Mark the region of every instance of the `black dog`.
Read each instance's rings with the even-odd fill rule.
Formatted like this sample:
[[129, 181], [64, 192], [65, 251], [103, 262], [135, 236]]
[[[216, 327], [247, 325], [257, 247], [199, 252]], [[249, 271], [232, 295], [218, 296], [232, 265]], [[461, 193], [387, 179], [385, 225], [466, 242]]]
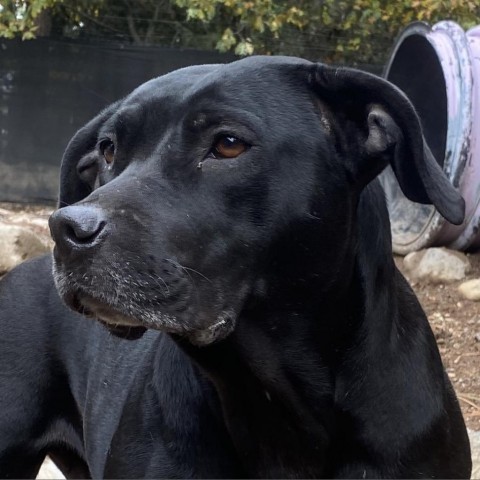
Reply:
[[[253, 57], [229, 64], [185, 68], [149, 82], [100, 114], [76, 134], [65, 152], [61, 176], [60, 209], [51, 218], [50, 226], [56, 244], [53, 266], [47, 257], [24, 264], [7, 276], [1, 287], [0, 477], [33, 477], [47, 452], [70, 477], [341, 477], [368, 478], [469, 477], [471, 465], [468, 440], [457, 400], [444, 371], [431, 329], [412, 291], [393, 264], [387, 210], [376, 176], [390, 164], [405, 194], [414, 201], [433, 204], [452, 223], [462, 223], [463, 201], [444, 176], [424, 143], [417, 115], [406, 97], [388, 82], [357, 70], [337, 69], [292, 58]], [[60, 297], [77, 312], [97, 318], [106, 328], [65, 308]]]

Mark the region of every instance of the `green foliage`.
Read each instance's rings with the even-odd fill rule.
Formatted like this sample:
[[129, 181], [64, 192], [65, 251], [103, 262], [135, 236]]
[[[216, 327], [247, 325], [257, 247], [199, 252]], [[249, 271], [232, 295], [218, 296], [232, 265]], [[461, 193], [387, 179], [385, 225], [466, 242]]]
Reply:
[[[448, 19], [454, 20], [467, 29], [475, 25], [478, 21], [480, 13], [480, 4], [474, 0], [404, 0], [393, 2], [389, 0], [354, 0], [356, 1], [325, 2], [323, 14], [336, 28], [346, 40], [342, 45], [337, 42], [335, 48], [337, 52], [347, 51], [352, 59], [357, 55], [371, 60], [382, 56], [381, 50], [375, 51], [375, 45], [393, 43], [395, 37], [405, 26], [414, 21], [425, 21], [431, 24]], [[332, 8], [326, 8], [328, 2]], [[383, 38], [384, 42], [375, 41]]]
[[411, 21], [425, 21], [432, 24], [445, 19], [455, 20], [467, 29], [480, 21], [480, 2], [474, 0], [293, 0], [175, 0], [178, 5], [187, 10], [189, 20], [205, 22], [219, 26], [224, 25], [224, 30], [220, 33], [217, 48], [223, 51], [233, 50], [240, 55], [255, 53], [274, 53], [293, 54], [310, 57], [320, 54], [324, 60], [351, 63], [359, 62], [382, 63], [396, 36]]
[[25, 40], [34, 38], [38, 27], [36, 21], [41, 12], [50, 8], [63, 0], [28, 0], [28, 1], [14, 0], [0, 1], [0, 37], [12, 38], [19, 35]]
[[[297, 7], [297, 3], [290, 0], [277, 1], [269, 0], [175, 0], [177, 5], [187, 10], [187, 19], [195, 21], [208, 22], [220, 30], [220, 38], [215, 47], [221, 51], [228, 51], [233, 49], [237, 55], [251, 55], [255, 50], [266, 51], [265, 40], [269, 38], [278, 39], [283, 26], [289, 26], [301, 29], [308, 23], [305, 15], [305, 11]], [[226, 19], [229, 25], [224, 27]]]
[[453, 19], [467, 29], [480, 21], [480, 3], [476, 0], [220, 0], [0, 0], [0, 35], [9, 38], [20, 35], [23, 39], [33, 38], [38, 30], [38, 17], [48, 11], [54, 31], [69, 36], [97, 36], [127, 40], [137, 44], [166, 44], [202, 48], [216, 48], [221, 51], [232, 51], [239, 55], [256, 53], [297, 55], [331, 62], [366, 63], [383, 63], [396, 35], [410, 22], [417, 20], [433, 23], [446, 19]]

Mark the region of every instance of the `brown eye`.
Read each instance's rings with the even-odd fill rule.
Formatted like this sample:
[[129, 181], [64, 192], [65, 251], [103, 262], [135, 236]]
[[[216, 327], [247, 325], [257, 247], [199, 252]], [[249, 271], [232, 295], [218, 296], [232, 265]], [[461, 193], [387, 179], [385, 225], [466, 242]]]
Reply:
[[226, 136], [226, 135], [218, 138], [213, 146], [212, 153], [215, 158], [234, 158], [238, 156], [242, 153], [247, 149], [247, 144], [241, 140], [233, 136]]
[[113, 163], [115, 156], [115, 147], [114, 143], [110, 140], [104, 140], [100, 142], [99, 148], [107, 164], [109, 164]]

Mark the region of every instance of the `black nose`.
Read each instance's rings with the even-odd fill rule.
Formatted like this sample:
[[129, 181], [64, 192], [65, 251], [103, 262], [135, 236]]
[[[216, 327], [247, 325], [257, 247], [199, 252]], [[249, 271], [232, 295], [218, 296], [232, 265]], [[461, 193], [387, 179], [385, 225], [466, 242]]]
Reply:
[[49, 219], [49, 225], [52, 237], [55, 242], [58, 249], [62, 252], [76, 251], [88, 249], [101, 243], [105, 237], [106, 225], [107, 227], [106, 217], [102, 209], [87, 205], [76, 205], [62, 208], [54, 212]]

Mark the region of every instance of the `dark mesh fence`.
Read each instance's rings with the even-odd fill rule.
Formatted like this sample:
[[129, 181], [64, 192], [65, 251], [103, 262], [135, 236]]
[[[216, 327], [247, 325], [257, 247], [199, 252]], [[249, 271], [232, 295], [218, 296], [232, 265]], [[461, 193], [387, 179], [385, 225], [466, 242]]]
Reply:
[[[59, 168], [62, 155], [67, 143], [76, 130], [109, 104], [125, 95], [145, 81], [173, 70], [190, 65], [210, 63], [224, 63], [235, 59], [234, 55], [221, 54], [214, 51], [136, 46], [130, 44], [108, 43], [104, 40], [94, 41], [82, 41], [40, 38], [32, 41], [0, 40], [0, 201], [54, 203], [57, 195]], [[381, 73], [381, 67], [373, 65], [357, 65], [375, 73]]]
[[227, 62], [234, 58], [230, 55], [222, 55], [216, 52], [175, 49], [99, 43], [79, 43], [55, 40], [39, 39], [32, 41], [0, 40], [0, 201], [37, 202], [54, 202], [57, 195], [59, 167], [64, 148], [75, 131], [107, 105], [123, 96], [145, 81], [178, 68], [196, 64]]

